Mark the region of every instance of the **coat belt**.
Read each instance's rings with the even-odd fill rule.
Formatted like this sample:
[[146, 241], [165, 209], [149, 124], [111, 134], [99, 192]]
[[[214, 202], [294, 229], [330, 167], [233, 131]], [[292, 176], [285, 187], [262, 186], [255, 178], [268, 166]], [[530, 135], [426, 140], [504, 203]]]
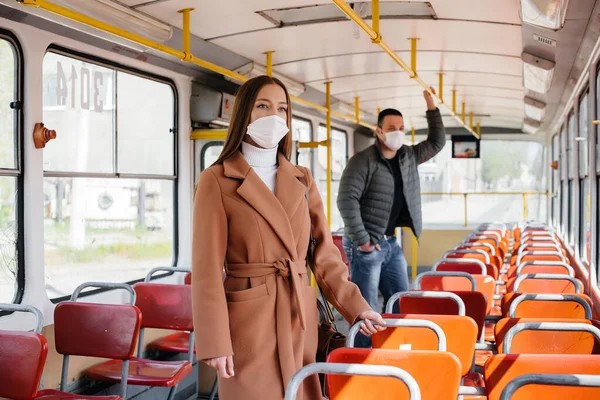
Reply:
[[284, 388], [286, 388], [289, 381], [298, 369], [302, 367], [302, 349], [298, 357], [295, 356], [294, 345], [292, 338], [292, 312], [291, 305], [293, 300], [296, 304], [302, 330], [306, 329], [304, 293], [301, 276], [307, 273], [306, 260], [295, 261], [288, 259], [279, 259], [273, 263], [267, 264], [256, 263], [244, 264], [226, 264], [226, 274], [236, 278], [256, 278], [276, 274], [277, 289], [276, 298], [276, 318], [277, 346]]

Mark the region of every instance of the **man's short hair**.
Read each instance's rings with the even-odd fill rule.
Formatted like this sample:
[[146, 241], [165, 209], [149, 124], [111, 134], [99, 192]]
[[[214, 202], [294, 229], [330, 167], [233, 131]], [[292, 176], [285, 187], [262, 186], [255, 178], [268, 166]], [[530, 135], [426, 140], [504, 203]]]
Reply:
[[382, 128], [382, 124], [386, 116], [398, 116], [402, 117], [402, 113], [399, 111], [395, 109], [388, 108], [381, 111], [378, 116], [377, 125], [380, 128]]

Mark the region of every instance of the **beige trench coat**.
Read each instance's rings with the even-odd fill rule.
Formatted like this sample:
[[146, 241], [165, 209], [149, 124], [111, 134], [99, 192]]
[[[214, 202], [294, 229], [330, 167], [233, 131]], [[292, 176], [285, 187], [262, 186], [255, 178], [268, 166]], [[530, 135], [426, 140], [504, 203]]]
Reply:
[[[311, 229], [317, 243], [314, 274], [326, 297], [348, 322], [353, 323], [360, 313], [370, 309], [357, 287], [348, 280], [347, 270], [332, 239], [316, 184], [308, 170], [292, 164], [280, 154], [274, 195], [245, 160], [239, 151], [220, 165], [212, 166], [201, 173], [194, 200], [192, 274], [194, 325], [198, 360], [233, 355], [235, 374], [233, 378], [219, 380], [219, 399], [224, 400], [282, 400], [288, 381], [301, 367], [314, 361], [316, 352], [318, 315], [315, 289], [311, 288], [305, 260], [308, 248]], [[306, 400], [320, 399], [318, 377], [314, 376], [305, 381], [297, 398]], [[306, 200], [306, 182], [309, 189], [309, 204]], [[223, 267], [227, 278], [222, 282]]]

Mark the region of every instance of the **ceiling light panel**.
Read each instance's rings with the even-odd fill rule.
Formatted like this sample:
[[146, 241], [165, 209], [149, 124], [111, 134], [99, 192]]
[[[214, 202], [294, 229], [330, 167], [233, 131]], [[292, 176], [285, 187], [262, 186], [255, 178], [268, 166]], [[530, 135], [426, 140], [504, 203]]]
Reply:
[[521, 15], [524, 23], [556, 31], [562, 29], [565, 23], [566, 15], [568, 4], [568, 0], [521, 0]]
[[543, 94], [547, 93], [552, 83], [554, 71], [555, 63], [552, 61], [541, 58], [529, 53], [522, 53], [523, 67], [523, 82], [526, 89]]
[[530, 97], [524, 97], [524, 107], [525, 115], [530, 119], [538, 121], [542, 121], [545, 114], [546, 103], [545, 103]]

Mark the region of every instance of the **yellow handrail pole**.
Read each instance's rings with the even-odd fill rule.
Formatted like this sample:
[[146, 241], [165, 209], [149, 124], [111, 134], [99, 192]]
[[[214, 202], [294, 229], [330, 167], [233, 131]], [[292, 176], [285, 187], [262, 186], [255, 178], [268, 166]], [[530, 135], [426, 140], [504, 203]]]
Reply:
[[355, 117], [357, 122], [361, 121], [360, 120], [360, 109], [359, 96], [355, 97]]
[[381, 111], [381, 108], [377, 108], [377, 115], [378, 117]]
[[476, 127], [476, 132], [479, 137], [481, 137], [481, 127], [479, 122], [477, 122]]
[[473, 128], [473, 112], [471, 111], [469, 115], [469, 122], [470, 120], [469, 125], [472, 130]]
[[523, 220], [525, 221], [527, 220], [528, 212], [528, 195], [529, 194], [525, 193], [523, 195]]
[[[245, 76], [196, 57], [192, 55], [188, 55], [183, 51], [178, 50], [160, 43], [93, 18], [83, 14], [52, 3], [46, 0], [16, 0], [27, 6], [33, 6], [97, 29], [131, 41], [149, 48], [163, 53], [178, 59], [192, 63], [200, 67], [228, 77], [241, 83], [243, 83], [250, 79]], [[294, 102], [325, 113], [326, 107], [299, 97], [291, 95], [291, 98]], [[332, 111], [332, 115], [338, 118], [355, 123], [355, 118], [339, 112]], [[376, 129], [374, 125], [363, 122], [361, 125], [369, 129]]]
[[464, 226], [467, 227], [468, 227], [468, 217], [467, 212], [468, 208], [467, 203], [467, 198], [468, 194], [467, 193], [463, 193], [464, 199]]
[[452, 90], [452, 110], [453, 114], [456, 114], [456, 90]]
[[327, 141], [326, 147], [327, 151], [326, 176], [327, 206], [327, 213], [328, 223], [331, 228], [331, 225], [331, 181], [332, 168], [331, 157], [331, 82], [325, 82], [326, 88], [326, 106], [327, 110], [326, 117], [326, 143]]
[[228, 131], [223, 129], [205, 129], [203, 130], [193, 130], [191, 134], [191, 140], [224, 140], [226, 137]]
[[464, 102], [462, 102], [462, 120], [463, 124], [466, 124], [466, 103]]
[[415, 130], [414, 125], [411, 129], [411, 133], [412, 143], [414, 146], [415, 142]]
[[418, 242], [417, 238], [413, 233], [412, 236], [412, 245], [413, 249], [412, 256], [412, 266], [411, 270], [412, 274], [412, 279], [413, 283], [415, 281], [417, 276], [418, 260]]
[[417, 42], [418, 38], [410, 38], [411, 42], [411, 68], [415, 73], [414, 77], [416, 77], [417, 65]]
[[441, 103], [444, 104], [443, 95], [443, 78], [444, 74], [440, 72], [439, 75], [439, 86], [438, 93], [440, 100]]
[[190, 21], [190, 14], [195, 8], [187, 8], [177, 11], [182, 14], [182, 20], [183, 18], [182, 24], [183, 28], [182, 37], [183, 44], [182, 42], [184, 57], [181, 59], [184, 61], [191, 61], [193, 56], [191, 52], [191, 43], [190, 38], [191, 40]]
[[264, 53], [266, 56], [266, 73], [268, 76], [272, 76], [272, 69], [273, 65], [272, 58], [273, 51], [268, 51]]
[[380, 41], [381, 40], [380, 27], [380, 13], [379, 0], [372, 0], [372, 27]]

